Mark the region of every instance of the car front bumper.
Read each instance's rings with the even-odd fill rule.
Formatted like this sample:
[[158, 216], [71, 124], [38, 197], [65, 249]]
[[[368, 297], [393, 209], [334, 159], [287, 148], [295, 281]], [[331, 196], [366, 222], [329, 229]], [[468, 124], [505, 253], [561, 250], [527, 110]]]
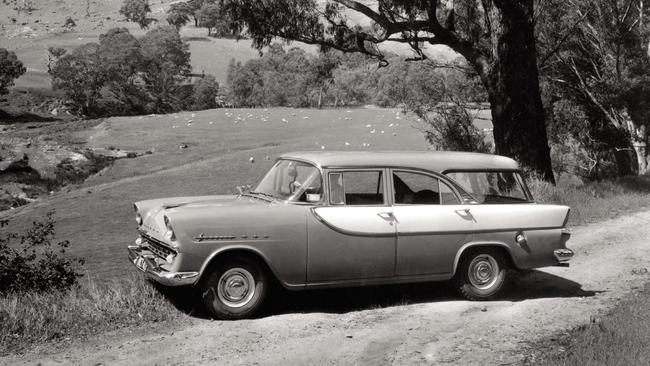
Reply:
[[148, 277], [154, 281], [167, 286], [179, 286], [192, 285], [198, 280], [199, 272], [172, 272], [165, 269], [158, 263], [158, 260], [154, 254], [145, 247], [136, 245], [128, 245], [128, 256], [131, 263]]

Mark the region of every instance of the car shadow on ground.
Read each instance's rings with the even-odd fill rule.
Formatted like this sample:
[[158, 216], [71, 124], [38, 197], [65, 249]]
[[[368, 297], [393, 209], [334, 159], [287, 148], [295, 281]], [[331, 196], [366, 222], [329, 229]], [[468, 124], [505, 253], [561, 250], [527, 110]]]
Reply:
[[[259, 317], [296, 313], [329, 313], [340, 314], [356, 311], [415, 304], [449, 301], [464, 301], [449, 282], [424, 283], [315, 290], [303, 291], [289, 291], [276, 286], [269, 295], [267, 305]], [[598, 290], [583, 290], [581, 284], [562, 277], [538, 270], [510, 271], [510, 279], [504, 291], [497, 301], [510, 301], [517, 302], [527, 300], [549, 298], [591, 297], [603, 292]], [[195, 290], [188, 288], [167, 288], [157, 286], [160, 292], [180, 310], [196, 318], [209, 319], [210, 317], [200, 303], [199, 295]]]

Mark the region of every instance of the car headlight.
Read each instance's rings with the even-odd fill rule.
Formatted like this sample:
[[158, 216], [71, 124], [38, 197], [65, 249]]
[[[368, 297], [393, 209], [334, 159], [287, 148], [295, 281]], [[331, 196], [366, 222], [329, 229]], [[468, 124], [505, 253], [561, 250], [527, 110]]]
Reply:
[[164, 216], [164, 221], [166, 228], [166, 232], [164, 236], [167, 240], [174, 241], [176, 240], [176, 238], [172, 227], [169, 218], [166, 216]]

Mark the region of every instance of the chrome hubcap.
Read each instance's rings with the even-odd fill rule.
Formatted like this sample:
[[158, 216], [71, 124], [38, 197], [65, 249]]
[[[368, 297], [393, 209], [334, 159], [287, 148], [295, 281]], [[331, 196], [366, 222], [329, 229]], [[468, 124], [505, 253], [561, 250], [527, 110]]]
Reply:
[[232, 268], [225, 272], [220, 278], [217, 291], [219, 299], [221, 302], [230, 307], [241, 307], [250, 302], [255, 292], [255, 281], [253, 276], [248, 270], [241, 268]]
[[474, 258], [470, 264], [468, 270], [469, 280], [472, 285], [480, 289], [488, 289], [496, 283], [498, 278], [499, 268], [497, 261], [492, 256], [484, 254]]

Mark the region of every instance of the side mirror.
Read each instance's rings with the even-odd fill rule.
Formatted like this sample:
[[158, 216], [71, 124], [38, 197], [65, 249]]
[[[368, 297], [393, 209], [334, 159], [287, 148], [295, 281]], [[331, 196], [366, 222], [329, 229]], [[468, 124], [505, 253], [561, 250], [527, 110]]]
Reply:
[[322, 195], [320, 192], [320, 188], [312, 187], [308, 187], [310, 188], [305, 189], [306, 198], [307, 202], [320, 202], [322, 199]]
[[320, 202], [322, 198], [322, 196], [321, 194], [313, 193], [307, 193], [306, 198], [308, 203], [309, 202]]

